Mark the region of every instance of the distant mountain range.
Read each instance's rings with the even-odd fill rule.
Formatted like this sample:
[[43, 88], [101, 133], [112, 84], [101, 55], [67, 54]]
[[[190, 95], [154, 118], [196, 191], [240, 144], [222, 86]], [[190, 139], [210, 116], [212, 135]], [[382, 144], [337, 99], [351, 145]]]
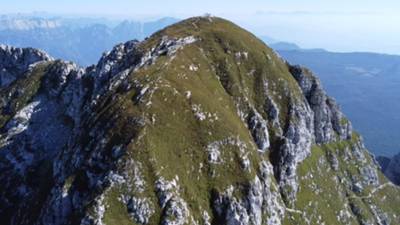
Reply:
[[399, 113], [400, 109], [400, 76], [400, 56], [392, 55], [359, 52], [355, 53], [337, 53], [331, 52], [321, 49], [303, 49], [294, 44], [281, 42], [270, 44], [280, 55], [291, 63], [304, 65], [314, 71], [321, 80], [328, 93], [336, 98], [345, 113], [351, 120], [356, 129], [364, 136], [367, 147], [373, 152], [378, 155], [394, 156], [400, 150], [400, 132], [396, 132], [400, 126], [400, 117]]
[[158, 30], [168, 25], [175, 23], [179, 19], [169, 18], [164, 18], [154, 21], [147, 22], [131, 21], [126, 20], [121, 22], [109, 21], [102, 19], [89, 19], [85, 18], [79, 19], [51, 18], [25, 17], [11, 16], [0, 16], [0, 43], [18, 47], [34, 47], [44, 50], [54, 57], [77, 62], [80, 66], [86, 66], [95, 63], [104, 52], [110, 50], [115, 44], [124, 42], [134, 39], [143, 39]]
[[[293, 51], [310, 52], [328, 52], [324, 49], [318, 48], [308, 49], [304, 49], [300, 47], [296, 44], [288, 42], [275, 42], [271, 44], [268, 45], [272, 48], [279, 51]], [[266, 43], [268, 43], [267, 41]]]

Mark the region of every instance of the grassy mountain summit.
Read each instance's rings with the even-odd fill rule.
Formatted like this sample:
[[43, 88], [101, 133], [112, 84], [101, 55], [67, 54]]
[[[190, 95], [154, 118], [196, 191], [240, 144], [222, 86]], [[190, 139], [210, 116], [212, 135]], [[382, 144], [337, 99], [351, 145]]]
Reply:
[[[0, 167], [5, 171], [0, 177], [0, 219], [10, 224], [212, 224], [396, 224], [400, 222], [400, 190], [382, 176], [374, 159], [363, 146], [362, 140], [352, 129], [351, 124], [339, 110], [334, 100], [327, 96], [317, 78], [306, 68], [289, 65], [253, 35], [228, 21], [213, 17], [196, 17], [178, 23], [156, 33], [142, 42], [131, 41], [117, 46], [102, 57], [97, 65], [82, 69], [71, 63], [44, 57], [28, 67], [19, 68], [22, 75], [1, 89], [1, 154]], [[19, 58], [21, 50], [8, 48], [1, 49], [6, 57]]]

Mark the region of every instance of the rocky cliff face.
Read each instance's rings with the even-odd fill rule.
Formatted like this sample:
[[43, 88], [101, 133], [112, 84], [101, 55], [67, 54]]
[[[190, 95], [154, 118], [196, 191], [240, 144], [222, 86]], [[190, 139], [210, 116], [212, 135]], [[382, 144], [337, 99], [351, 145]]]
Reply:
[[3, 45], [0, 45], [0, 87], [3, 88], [22, 76], [26, 72], [37, 63], [44, 61], [48, 61], [52, 60], [50, 56], [43, 52], [35, 49], [27, 48], [23, 49], [19, 48], [15, 48]]
[[[218, 18], [206, 17], [190, 19], [162, 30], [143, 42], [132, 41], [119, 45], [102, 57], [97, 65], [83, 69], [69, 62], [56, 61], [36, 50], [14, 49], [18, 52], [29, 52], [28, 61], [15, 60], [17, 67], [0, 89], [1, 105], [0, 166], [3, 172], [0, 176], [0, 219], [7, 224], [196, 224], [244, 224], [396, 224], [400, 222], [400, 190], [385, 179], [379, 171], [376, 163], [334, 101], [327, 96], [317, 78], [305, 68], [289, 65], [254, 36], [229, 22]], [[8, 51], [0, 57], [1, 62], [8, 62], [14, 55]]]

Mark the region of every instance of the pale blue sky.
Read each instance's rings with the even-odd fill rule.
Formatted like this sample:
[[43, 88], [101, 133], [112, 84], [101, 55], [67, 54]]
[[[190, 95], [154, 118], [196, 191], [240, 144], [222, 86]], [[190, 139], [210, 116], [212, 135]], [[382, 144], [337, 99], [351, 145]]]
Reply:
[[90, 15], [98, 15], [125, 18], [150, 18], [166, 16], [171, 16], [181, 18], [204, 14], [206, 12], [232, 20], [242, 26], [260, 35], [267, 35], [280, 40], [295, 42], [304, 47], [320, 47], [336, 51], [368, 51], [392, 53], [400, 54], [400, 1], [396, 0], [270, 0], [248, 0], [244, 1], [224, 0], [198, 0], [194, 1], [164, 0], [143, 0], [139, 1], [129, 0], [68, 0], [63, 1], [51, 0], [0, 0], [0, 14], [10, 13], [40, 11], [63, 14]]
[[139, 1], [131, 0], [66, 0], [62, 1], [52, 0], [0, 0], [2, 10], [6, 12], [15, 12], [48, 11], [62, 13], [83, 13], [106, 14], [128, 14], [140, 12], [144, 14], [197, 14], [206, 11], [213, 13], [251, 13], [257, 11], [274, 11], [278, 12], [305, 11], [318, 13], [329, 12], [370, 12], [374, 11], [387, 12], [396, 12], [400, 6], [400, 1], [394, 0], [297, 0], [248, 0], [244, 1], [224, 0], [198, 0], [194, 1], [172, 0], [143, 0]]

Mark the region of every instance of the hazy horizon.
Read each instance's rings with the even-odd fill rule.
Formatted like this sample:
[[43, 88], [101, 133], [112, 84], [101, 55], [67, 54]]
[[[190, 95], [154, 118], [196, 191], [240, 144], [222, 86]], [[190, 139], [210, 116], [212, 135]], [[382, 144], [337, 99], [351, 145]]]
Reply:
[[[112, 19], [125, 19], [146, 20], [164, 17], [172, 17], [183, 19], [208, 13], [231, 20], [241, 26], [260, 36], [268, 36], [280, 41], [294, 42], [304, 48], [321, 48], [337, 52], [374, 52], [400, 55], [400, 29], [397, 25], [400, 21], [400, 15], [395, 11], [400, 8], [400, 3], [392, 0], [386, 0], [378, 2], [369, 0], [364, 1], [356, 0], [350, 2], [342, 0], [328, 3], [319, 1], [305, 0], [296, 1], [288, 0], [278, 2], [271, 0], [252, 0], [240, 3], [224, 0], [216, 2], [209, 0], [198, 2], [179, 1], [175, 0], [167, 3], [160, 1], [133, 2], [128, 0], [100, 1], [89, 0], [84, 2], [74, 0], [66, 2], [58, 2], [47, 0], [30, 1], [16, 0], [12, 2], [1, 0], [2, 6], [1, 14], [24, 13], [36, 12], [35, 15], [45, 15], [50, 14], [74, 17], [102, 17]], [[225, 6], [229, 3], [229, 9]]]

